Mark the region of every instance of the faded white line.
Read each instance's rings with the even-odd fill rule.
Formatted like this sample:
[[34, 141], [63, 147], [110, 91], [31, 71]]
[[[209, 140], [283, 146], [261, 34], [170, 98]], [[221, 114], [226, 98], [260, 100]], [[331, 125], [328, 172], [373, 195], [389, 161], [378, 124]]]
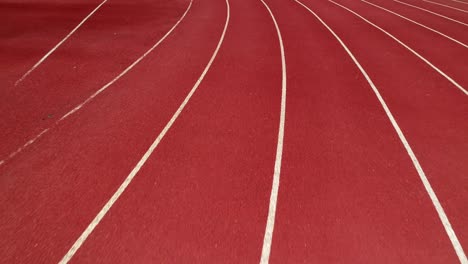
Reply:
[[450, 0], [452, 1], [464, 4], [468, 4], [468, 2], [465, 2], [457, 0]]
[[32, 144], [39, 138], [44, 134], [48, 132], [50, 128], [47, 128], [42, 131], [37, 135], [33, 138], [31, 139], [27, 142], [21, 147], [16, 150], [16, 151], [11, 153], [6, 159], [0, 161], [0, 166], [2, 165], [8, 160], [12, 158], [20, 152], [25, 148]]
[[331, 0], [329, 0], [329, 1], [353, 14], [358, 17], [360, 18], [367, 23], [378, 29], [388, 36], [395, 40], [397, 42], [415, 55], [422, 60], [441, 75], [444, 77], [456, 87], [460, 90], [466, 95], [468, 95], [468, 91], [454, 80], [445, 73], [430, 62], [421, 55], [412, 49], [404, 43], [394, 36], [388, 32], [363, 17], [352, 10], [346, 7]]
[[437, 5], [441, 6], [455, 10], [460, 11], [466, 13], [468, 13], [468, 11], [461, 9], [457, 8], [447, 5], [431, 1], [426, 0], [422, 0], [422, 1]]
[[56, 49], [60, 46], [76, 31], [103, 5], [109, 0], [105, 0], [102, 2], [90, 13], [67, 35], [57, 44], [48, 52], [35, 64], [19, 79], [15, 82], [15, 86], [16, 86], [21, 82], [32, 72], [50, 56]]
[[443, 15], [417, 6], [404, 2], [403, 2], [396, 0], [392, 0], [395, 2], [412, 7], [428, 13], [438, 16], [456, 23], [466, 26], [468, 26], [468, 24], [454, 19]]
[[272, 184], [272, 188], [270, 197], [268, 214], [264, 237], [260, 263], [265, 264], [269, 262], [275, 219], [280, 179], [283, 148], [284, 132], [285, 123], [286, 103], [286, 65], [284, 48], [281, 33], [275, 17], [267, 4], [262, 0], [261, 1], [268, 11], [272, 19], [276, 29], [279, 41], [280, 50], [282, 67], [282, 83], [281, 102], [280, 117], [278, 137], [276, 155], [274, 167], [274, 171]]
[[360, 0], [363, 2], [376, 7], [390, 13], [395, 15], [406, 20], [422, 27], [429, 30], [446, 38], [466, 48], [468, 48], [468, 45], [457, 40], [438, 31], [422, 24], [403, 16], [397, 13], [392, 11], [373, 3], [365, 1], [366, 0]]
[[5, 159], [0, 162], [0, 166], [4, 164], [8, 160], [12, 158], [22, 151], [28, 146], [32, 144], [50, 129], [58, 124], [68, 117], [76, 112], [80, 109], [85, 105], [91, 101], [98, 95], [104, 91], [113, 84], [126, 74], [148, 55], [166, 39], [185, 17], [192, 5], [192, 0], [190, 0], [190, 3], [184, 13], [168, 32], [156, 43], [149, 49], [140, 57], [136, 60], [117, 76], [102, 87], [90, 96], [84, 101], [78, 105], [68, 112], [58, 120], [50, 127], [46, 129], [38, 135], [32, 139], [12, 153]]
[[230, 15], [230, 9], [228, 0], [226, 0], [226, 21], [219, 41], [209, 61], [201, 75], [193, 87], [179, 107], [172, 117], [145, 153], [118, 189], [112, 196], [76, 241], [59, 263], [62, 264], [68, 263], [77, 251], [82, 245], [118, 199], [122, 194], [145, 163], [154, 151], [178, 117], [197, 89], [207, 73], [211, 66], [222, 44], [229, 23]]
[[[368, 82], [378, 99], [390, 121], [410, 157], [415, 168], [435, 208], [447, 234], [459, 259], [461, 264], [468, 264], [468, 260], [462, 247], [441, 204], [421, 166], [416, 156], [386, 103], [375, 85], [369, 76], [349, 49], [333, 30], [317, 15], [307, 7], [301, 3], [304, 7], [310, 11], [333, 35], [347, 52]], [[334, 3], [349, 11], [347, 8], [336, 3], [331, 0], [329, 1]], [[294, 0], [299, 3], [300, 3], [298, 0]]]
[[12, 158], [18, 153], [22, 151], [23, 149], [32, 144], [39, 138], [44, 134], [48, 132], [49, 130], [49, 128], [45, 129], [33, 138], [31, 139], [27, 142], [21, 147], [14, 152], [9, 155], [8, 158], [8, 159]]

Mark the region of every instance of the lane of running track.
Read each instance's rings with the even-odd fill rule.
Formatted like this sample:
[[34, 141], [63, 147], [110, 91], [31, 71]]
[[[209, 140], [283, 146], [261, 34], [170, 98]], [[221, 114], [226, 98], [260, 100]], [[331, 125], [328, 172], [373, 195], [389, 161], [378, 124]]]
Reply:
[[216, 59], [206, 77], [183, 112], [129, 187], [78, 252], [74, 260], [78, 263], [98, 262], [104, 257], [106, 263], [150, 262], [241, 263], [254, 263], [259, 261], [268, 209], [268, 204], [274, 166], [280, 113], [281, 81], [281, 61], [279, 44], [273, 23], [267, 11], [260, 1], [231, 1], [230, 18], [224, 42]]
[[434, 15], [394, 1], [376, 0], [370, 0], [369, 2], [375, 4], [399, 14], [415, 21], [433, 29], [451, 37], [463, 43], [468, 43], [468, 27], [460, 24]]
[[451, 9], [443, 6], [437, 5], [423, 1], [424, 0], [402, 0], [401, 2], [407, 3], [437, 13], [460, 21], [466, 23], [468, 23], [468, 13], [466, 13], [456, 10]]
[[3, 86], [13, 86], [16, 80], [20, 77], [46, 53], [73, 29], [85, 17], [100, 4], [100, 0], [72, 1], [67, 1], [67, 3], [56, 1], [45, 0], [43, 1], [4, 1], [0, 4], [0, 21], [3, 26], [0, 32], [2, 39], [0, 46], [2, 61], [0, 72], [0, 84]]
[[[277, 16], [284, 35], [289, 74], [288, 105], [284, 154], [276, 223], [271, 256], [271, 263], [302, 262], [344, 263], [349, 262], [378, 263], [457, 263], [457, 257], [440, 221], [411, 161], [371, 88], [345, 51], [327, 29], [305, 9], [294, 2], [271, 1], [271, 5]], [[345, 42], [349, 42], [349, 36], [359, 39], [363, 32], [370, 36], [363, 40], [353, 42], [373, 55], [369, 50], [393, 45], [386, 39], [384, 44], [373, 40], [375, 33], [368, 27], [331, 4], [309, 1], [305, 3], [321, 15], [339, 35], [346, 29], [349, 33], [343, 36]], [[413, 67], [419, 66], [417, 61], [410, 61]], [[376, 31], [378, 40], [383, 38]], [[353, 51], [356, 46], [350, 45]]]
[[[468, 192], [462, 183], [467, 181], [468, 161], [468, 123], [465, 119], [468, 115], [468, 106], [467, 97], [452, 84], [400, 45], [357, 17], [343, 9], [347, 16], [352, 15], [356, 21], [365, 26], [362, 32], [366, 32], [366, 36], [359, 38], [359, 33], [351, 37], [349, 29], [343, 27], [342, 21], [337, 21], [336, 27], [347, 41], [365, 66], [382, 92], [406, 135], [442, 204], [463, 247], [468, 249], [468, 216], [464, 213], [468, 208]], [[375, 49], [368, 49], [369, 42], [374, 47], [380, 47]], [[349, 6], [349, 2], [345, 1], [340, 2]], [[468, 82], [463, 82], [464, 87], [467, 88]]]
[[[338, 2], [350, 8], [380, 27], [393, 35], [410, 47], [450, 77], [468, 92], [468, 65], [465, 60], [468, 58], [468, 42], [466, 47], [449, 40], [442, 36], [380, 9], [376, 8], [361, 1], [339, 0]], [[426, 44], [431, 42], [431, 46]], [[468, 33], [467, 27], [466, 33]]]
[[[370, 86], [350, 57], [329, 31], [309, 12], [295, 1], [268, 0], [282, 33], [286, 51], [288, 93], [284, 149], [276, 218], [270, 262], [457, 263], [459, 259], [410, 158]], [[70, 260], [81, 263], [180, 262], [258, 262], [261, 254], [274, 168], [281, 100], [281, 69], [280, 48], [272, 19], [261, 1], [231, 1], [229, 22], [225, 38], [211, 68], [181, 114], [131, 183]], [[118, 188], [166, 125], [202, 73], [220, 40], [226, 20], [226, 3], [222, 1], [194, 1], [186, 17], [168, 38], [131, 71], [73, 115], [57, 125], [33, 144], [0, 167], [0, 211], [1, 257], [7, 263], [56, 262], [62, 258]], [[302, 0], [338, 34], [373, 80], [411, 145], [450, 220], [463, 248], [468, 248], [466, 175], [468, 151], [467, 97], [444, 77], [392, 39], [346, 10], [328, 1]], [[151, 4], [133, 3], [130, 14], [121, 14], [128, 5], [115, 1], [92, 19], [52, 57], [17, 88], [7, 87], [1, 112], [6, 124], [0, 153], [9, 151], [47, 127], [120, 72], [165, 33], [188, 7], [188, 1]], [[337, 0], [393, 34], [446, 72], [466, 88], [465, 48], [420, 27], [362, 2]], [[370, 1], [410, 16], [456, 38], [467, 39], [463, 26], [394, 2]], [[129, 23], [120, 29], [124, 38], [112, 38], [110, 27]], [[90, 45], [100, 53], [79, 57]], [[154, 20], [154, 9], [169, 15]], [[81, 65], [78, 73], [69, 69], [75, 62]], [[67, 84], [66, 89], [56, 91], [58, 83]], [[53, 116], [44, 120], [39, 117], [52, 112]], [[404, 0], [422, 6], [425, 2]]]
[[[157, 135], [163, 128], [198, 78], [202, 72], [218, 42], [225, 20], [224, 3], [206, 2], [195, 2], [186, 17], [179, 26], [153, 54], [145, 59], [112, 87], [39, 140], [15, 159], [0, 168], [1, 180], [0, 211], [5, 212], [0, 218], [0, 234], [1, 259], [9, 263], [54, 262], [59, 261], [77, 238], [116, 190]], [[190, 3], [186, 0], [185, 7]]]
[[32, 1], [4, 1], [0, 5], [0, 21], [3, 25], [0, 30], [0, 34], [2, 39], [0, 43], [0, 55], [2, 59], [0, 62], [0, 85], [4, 86], [13, 86], [16, 80], [20, 77], [46, 53], [73, 29], [84, 18], [102, 2], [98, 0], [74, 1], [68, 1], [65, 3], [58, 1], [45, 0], [41, 1]]
[[[56, 121], [110, 81], [141, 56], [171, 28], [183, 13], [186, 7], [186, 1], [140, 1], [132, 3], [121, 0], [111, 0], [105, 5], [92, 17], [69, 39], [21, 83], [17, 86], [7, 86], [2, 89], [2, 95], [0, 100], [1, 136], [5, 143], [0, 146], [0, 160], [5, 160], [9, 155], [45, 129], [53, 125]], [[25, 42], [30, 48], [35, 42]]]

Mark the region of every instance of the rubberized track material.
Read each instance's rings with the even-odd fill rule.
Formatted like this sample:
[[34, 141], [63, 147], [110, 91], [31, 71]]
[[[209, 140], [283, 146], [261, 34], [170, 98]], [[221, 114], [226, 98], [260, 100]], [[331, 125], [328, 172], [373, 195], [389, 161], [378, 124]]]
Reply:
[[468, 2], [461, 0], [244, 0], [142, 0], [26, 1], [0, 3], [2, 30], [0, 73], [0, 263], [430, 263], [468, 263], [468, 93]]

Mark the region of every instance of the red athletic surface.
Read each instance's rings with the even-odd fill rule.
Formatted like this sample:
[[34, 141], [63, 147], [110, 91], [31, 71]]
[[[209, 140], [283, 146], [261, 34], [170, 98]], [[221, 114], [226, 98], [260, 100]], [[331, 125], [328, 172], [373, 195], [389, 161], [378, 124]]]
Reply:
[[[17, 80], [102, 1], [0, 1], [0, 106], [0, 192], [0, 263], [58, 263], [128, 175], [170, 119], [202, 73], [218, 43], [226, 21], [226, 2], [217, 0], [194, 0], [190, 10], [175, 30], [150, 54], [120, 79], [72, 115], [57, 124], [59, 119], [120, 73], [159, 40], [180, 18], [189, 4], [189, 0], [109, 0], [62, 45], [21, 83], [15, 86]], [[287, 76], [286, 121], [281, 175], [270, 259], [272, 263], [461, 263], [408, 154], [369, 84], [346, 52], [329, 31], [309, 12], [293, 0], [267, 0], [278, 23], [284, 44]], [[277, 147], [282, 85], [280, 47], [272, 18], [260, 0], [231, 0], [229, 24], [219, 52], [201, 84], [179, 117], [128, 187], [72, 258], [71, 263], [258, 263], [261, 256]], [[468, 248], [468, 97], [431, 67], [388, 36], [339, 6], [324, 0], [302, 0], [304, 4], [319, 15], [347, 45], [378, 88], [416, 155], [442, 205], [463, 248]], [[467, 89], [468, 85], [468, 49], [428, 30], [361, 1], [336, 0], [395, 36]], [[468, 27], [392, 1], [368, 0], [377, 4], [468, 44]], [[467, 23], [468, 14], [418, 0], [401, 0]], [[11, 158], [7, 157], [47, 127], [51, 130]], [[432, 1], [467, 10], [467, 5], [448, 0]]]

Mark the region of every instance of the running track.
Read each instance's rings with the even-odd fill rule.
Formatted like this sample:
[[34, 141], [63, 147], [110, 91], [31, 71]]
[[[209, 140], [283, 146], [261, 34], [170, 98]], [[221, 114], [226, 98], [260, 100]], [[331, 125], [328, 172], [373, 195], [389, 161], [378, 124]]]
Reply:
[[468, 29], [468, 0], [178, 0], [98, 1], [24, 0], [0, 1], [1, 40], [0, 89], [0, 263], [388, 263], [468, 263]]

